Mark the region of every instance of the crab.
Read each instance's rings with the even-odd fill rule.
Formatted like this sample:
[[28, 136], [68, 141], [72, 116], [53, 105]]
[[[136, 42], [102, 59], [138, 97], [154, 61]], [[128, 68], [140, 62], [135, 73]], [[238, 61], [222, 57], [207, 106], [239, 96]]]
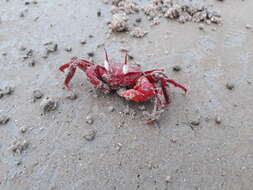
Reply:
[[155, 69], [144, 71], [142, 71], [141, 66], [136, 64], [134, 65], [128, 65], [128, 54], [126, 53], [124, 61], [119, 63], [109, 60], [108, 55], [106, 49], [104, 49], [105, 53], [105, 58], [103, 66], [96, 64], [90, 61], [84, 59], [72, 58], [71, 61], [59, 67], [59, 70], [63, 72], [68, 71], [64, 83], [65, 87], [69, 90], [72, 91], [69, 85], [71, 80], [75, 74], [77, 67], [81, 70], [86, 73], [87, 78], [89, 82], [104, 92], [107, 93], [114, 91], [119, 95], [127, 100], [139, 102], [147, 101], [154, 97], [154, 108], [152, 113], [144, 112], [144, 116], [146, 117], [146, 123], [152, 123], [158, 120], [165, 107], [170, 103], [168, 87], [170, 83], [171, 84], [182, 89], [186, 94], [188, 89], [181, 84], [171, 79], [165, 74], [163, 69]]

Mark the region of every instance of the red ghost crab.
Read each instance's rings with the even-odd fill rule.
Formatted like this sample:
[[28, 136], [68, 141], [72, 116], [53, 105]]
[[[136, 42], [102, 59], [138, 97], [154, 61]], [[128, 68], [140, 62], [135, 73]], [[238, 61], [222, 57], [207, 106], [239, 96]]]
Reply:
[[105, 49], [105, 57], [104, 66], [98, 65], [87, 60], [74, 58], [69, 62], [61, 66], [60, 66], [59, 70], [63, 72], [68, 68], [68, 72], [65, 79], [64, 84], [67, 89], [70, 90], [69, 84], [75, 73], [77, 68], [81, 69], [82, 71], [86, 73], [87, 78], [90, 82], [92, 84], [101, 90], [106, 93], [113, 91], [117, 91], [118, 94], [128, 100], [139, 102], [146, 101], [154, 97], [154, 108], [152, 114], [144, 113], [147, 123], [151, 123], [159, 119], [160, 115], [163, 111], [163, 108], [170, 103], [169, 98], [169, 92], [168, 90], [169, 84], [173, 84], [176, 87], [180, 87], [186, 94], [187, 89], [179, 83], [171, 79], [165, 74], [163, 69], [154, 69], [143, 72], [140, 65], [128, 65], [128, 56], [126, 53], [125, 59], [123, 63], [118, 63], [110, 61], [107, 53]]

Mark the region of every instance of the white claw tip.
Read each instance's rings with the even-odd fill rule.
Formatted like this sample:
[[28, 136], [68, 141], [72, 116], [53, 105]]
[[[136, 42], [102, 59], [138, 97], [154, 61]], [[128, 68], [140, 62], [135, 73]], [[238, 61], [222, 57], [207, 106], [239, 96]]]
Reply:
[[123, 67], [123, 73], [126, 74], [128, 73], [128, 65], [125, 64]]

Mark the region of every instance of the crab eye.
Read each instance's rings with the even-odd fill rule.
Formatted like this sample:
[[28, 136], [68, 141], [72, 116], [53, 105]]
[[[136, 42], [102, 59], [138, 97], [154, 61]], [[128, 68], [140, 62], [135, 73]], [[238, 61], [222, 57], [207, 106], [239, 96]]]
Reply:
[[107, 60], [104, 61], [104, 66], [107, 71], [109, 71], [109, 64]]
[[125, 64], [123, 67], [123, 73], [126, 74], [128, 73], [128, 65]]

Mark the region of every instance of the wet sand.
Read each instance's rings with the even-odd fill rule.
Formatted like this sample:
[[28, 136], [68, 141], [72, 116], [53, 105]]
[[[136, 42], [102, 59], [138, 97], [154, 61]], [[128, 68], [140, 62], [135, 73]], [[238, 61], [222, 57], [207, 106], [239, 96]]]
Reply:
[[[202, 1], [203, 5], [211, 4], [220, 14], [223, 20], [221, 25], [204, 25], [204, 30], [199, 30], [199, 24], [188, 22], [184, 24], [162, 18], [159, 25], [152, 26], [142, 12], [132, 15], [129, 23], [131, 27], [136, 18], [141, 17], [142, 21], [137, 25], [149, 33], [141, 39], [134, 38], [127, 32], [109, 35], [107, 22], [111, 19], [110, 5], [99, 1], [56, 1], [41, 0], [35, 4], [30, 1], [9, 0], [0, 2], [0, 71], [0, 89], [10, 85], [15, 91], [0, 98], [0, 113], [10, 118], [9, 122], [0, 125], [0, 189], [7, 190], [39, 190], [48, 189], [52, 190], [107, 189], [166, 189], [185, 190], [208, 189], [251, 190], [253, 175], [253, 122], [252, 117], [253, 97], [253, 69], [251, 65], [253, 60], [253, 30], [245, 25], [253, 25], [252, 9], [253, 2], [236, 0], [232, 1]], [[119, 50], [126, 47], [134, 58], [131, 62], [140, 64], [144, 70], [155, 68], [163, 68], [170, 77], [180, 82], [189, 88], [189, 93], [185, 96], [176, 88], [171, 88], [171, 103], [159, 120], [160, 128], [142, 123], [140, 105], [145, 105], [150, 112], [153, 102], [139, 104], [127, 101], [114, 94], [105, 95], [92, 87], [81, 71], [77, 73], [71, 84], [78, 97], [74, 101], [66, 98], [70, 93], [63, 87], [64, 75], [58, 71], [58, 67], [75, 56], [87, 58], [89, 52], [94, 52], [94, 61], [100, 65], [104, 59], [103, 47], [108, 50], [109, 56], [116, 61], [122, 61], [125, 55]], [[40, 105], [44, 97], [50, 97], [59, 103], [56, 110], [43, 114]], [[57, 51], [50, 52], [44, 59], [47, 42], [57, 43]], [[43, 98], [34, 100], [33, 91], [38, 89], [42, 92]], [[175, 64], [183, 69], [179, 72], [172, 71]], [[88, 141], [86, 135], [92, 135], [92, 130], [96, 134]], [[225, 86], [231, 83], [234, 87], [231, 91]], [[87, 122], [87, 116], [92, 117], [93, 123]], [[97, 16], [97, 10], [101, 10], [101, 17]], [[71, 52], [64, 51], [67, 48], [72, 48]], [[24, 2], [31, 2], [27, 6]], [[80, 41], [87, 41], [82, 45]], [[32, 48], [32, 55], [28, 52]]]

